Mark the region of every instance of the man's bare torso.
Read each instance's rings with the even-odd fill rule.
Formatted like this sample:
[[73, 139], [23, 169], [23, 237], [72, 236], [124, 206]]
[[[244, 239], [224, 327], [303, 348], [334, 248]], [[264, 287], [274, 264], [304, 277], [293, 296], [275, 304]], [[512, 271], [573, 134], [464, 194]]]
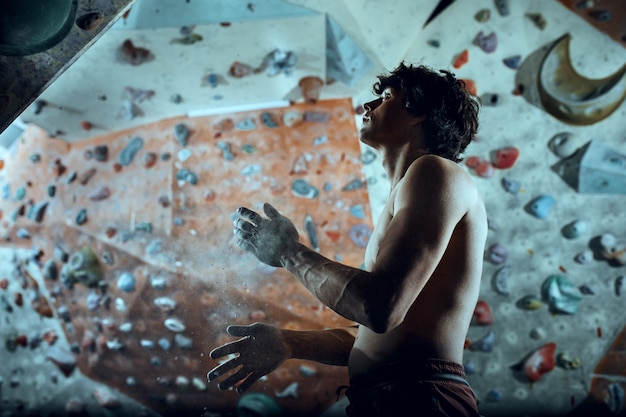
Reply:
[[[462, 204], [467, 205], [465, 215], [457, 224], [441, 261], [408, 312], [403, 323], [388, 332], [380, 334], [376, 333], [364, 326], [360, 326], [349, 361], [350, 376], [365, 373], [389, 363], [407, 363], [426, 358], [437, 358], [462, 363], [464, 342], [479, 293], [484, 245], [486, 233], [486, 217], [483, 203], [472, 185], [469, 195], [472, 201], [468, 201], [467, 195], [457, 196], [457, 200], [464, 198]], [[370, 271], [376, 260], [380, 242], [394, 214], [394, 202], [396, 193], [402, 192], [402, 187], [409, 186], [403, 179], [397, 184], [381, 214], [365, 254], [365, 268]]]

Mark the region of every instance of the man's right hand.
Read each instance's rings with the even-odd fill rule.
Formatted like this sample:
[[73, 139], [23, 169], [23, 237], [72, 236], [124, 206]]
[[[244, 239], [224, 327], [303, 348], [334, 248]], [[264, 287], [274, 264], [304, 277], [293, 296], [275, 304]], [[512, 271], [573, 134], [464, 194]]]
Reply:
[[217, 359], [232, 354], [238, 355], [225, 361], [208, 372], [207, 377], [209, 383], [224, 376], [234, 369], [239, 368], [236, 372], [221, 381], [218, 385], [219, 390], [227, 390], [234, 386], [239, 393], [246, 391], [250, 386], [263, 376], [271, 372], [281, 365], [285, 360], [290, 358], [290, 353], [280, 329], [272, 325], [261, 323], [255, 323], [247, 326], [237, 325], [228, 326], [227, 331], [229, 335], [242, 338], [213, 349], [210, 353], [211, 359]]

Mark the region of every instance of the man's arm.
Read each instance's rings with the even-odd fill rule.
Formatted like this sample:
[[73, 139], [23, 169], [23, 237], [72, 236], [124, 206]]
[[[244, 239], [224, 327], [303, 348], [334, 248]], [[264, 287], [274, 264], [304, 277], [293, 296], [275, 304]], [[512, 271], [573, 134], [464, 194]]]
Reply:
[[365, 326], [378, 333], [386, 332], [400, 324], [413, 303], [441, 260], [456, 226], [467, 210], [465, 201], [474, 197], [466, 190], [473, 190], [467, 183], [459, 168], [439, 157], [423, 156], [412, 164], [395, 194], [393, 216], [380, 242], [375, 264], [370, 272], [351, 267], [334, 262], [301, 244], [297, 233], [292, 223], [267, 203], [263, 208], [270, 219], [263, 219], [257, 213], [244, 209], [239, 214], [252, 223], [235, 222], [239, 246], [254, 253], [261, 261], [278, 266], [283, 266], [293, 274], [321, 301], [340, 315]]

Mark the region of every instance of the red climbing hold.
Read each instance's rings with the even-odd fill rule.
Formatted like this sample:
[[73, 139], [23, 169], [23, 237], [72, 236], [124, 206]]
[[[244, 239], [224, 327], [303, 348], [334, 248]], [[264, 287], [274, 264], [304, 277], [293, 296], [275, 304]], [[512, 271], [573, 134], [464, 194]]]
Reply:
[[500, 169], [506, 169], [510, 168], [514, 165], [517, 160], [519, 156], [519, 150], [515, 147], [506, 147], [495, 151], [492, 155], [492, 163], [495, 168]]
[[482, 300], [479, 300], [475, 308], [473, 315], [474, 320], [475, 324], [483, 326], [485, 325], [489, 325], [493, 323], [493, 316], [490, 308], [486, 301]]
[[534, 382], [539, 381], [542, 375], [553, 370], [556, 362], [555, 357], [556, 343], [548, 343], [531, 353], [524, 361], [523, 369], [525, 375], [530, 382]]
[[466, 166], [470, 168], [475, 169], [482, 161], [480, 157], [476, 156], [469, 156], [465, 161]]
[[486, 161], [482, 160], [475, 169], [476, 173], [479, 177], [488, 178], [492, 177], [494, 172], [494, 169], [492, 164], [488, 161]]

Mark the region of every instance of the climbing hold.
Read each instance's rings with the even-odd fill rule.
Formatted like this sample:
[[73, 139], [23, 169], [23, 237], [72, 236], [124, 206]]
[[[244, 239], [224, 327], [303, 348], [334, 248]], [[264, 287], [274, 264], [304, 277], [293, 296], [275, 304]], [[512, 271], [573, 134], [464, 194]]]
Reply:
[[235, 157], [231, 149], [231, 145], [227, 142], [223, 141], [219, 141], [216, 145], [218, 148], [222, 150], [222, 155], [225, 160], [233, 160]]
[[119, 159], [119, 163], [124, 166], [128, 166], [132, 161], [137, 152], [143, 147], [143, 140], [138, 137], [134, 137], [123, 150], [120, 155]]
[[507, 248], [503, 245], [498, 243], [493, 243], [495, 244], [490, 245], [487, 251], [487, 258], [491, 263], [495, 265], [499, 265], [505, 263], [508, 257], [508, 252]]
[[464, 65], [468, 62], [469, 58], [469, 52], [466, 48], [454, 58], [453, 63], [453, 67], [457, 69], [461, 68]]
[[579, 137], [575, 134], [571, 132], [560, 132], [552, 137], [549, 142], [549, 148], [558, 156], [562, 158], [566, 158], [571, 156], [579, 149], [580, 145], [580, 141]]
[[593, 10], [588, 12], [589, 16], [600, 22], [606, 22], [611, 20], [612, 19], [612, 15], [610, 11], [608, 10]]
[[465, 78], [461, 78], [458, 80], [462, 82], [465, 89], [469, 94], [476, 96], [477, 94], [477, 89], [476, 82], [471, 79]]
[[187, 182], [193, 185], [196, 185], [198, 181], [198, 176], [194, 173], [188, 169], [184, 168], [178, 171], [176, 175], [177, 180], [183, 183]]
[[546, 279], [542, 285], [542, 297], [549, 305], [551, 313], [575, 314], [578, 308], [579, 302], [583, 299], [578, 290], [569, 279], [561, 275], [551, 275]]
[[176, 333], [183, 332], [186, 328], [186, 327], [182, 321], [176, 318], [169, 318], [164, 321], [164, 323], [165, 327], [169, 330]]
[[360, 219], [364, 219], [365, 217], [365, 212], [362, 205], [360, 204], [356, 204], [358, 205], [351, 206], [350, 209], [350, 214], [356, 218]]
[[260, 67], [255, 71], [258, 72], [265, 71], [268, 76], [274, 76], [283, 73], [287, 76], [293, 75], [297, 61], [297, 54], [292, 51], [283, 51], [277, 48], [266, 55]]
[[510, 56], [503, 59], [503, 63], [509, 68], [514, 69], [518, 69], [521, 65], [522, 62], [521, 55], [512, 55], [514, 56]]
[[608, 396], [606, 400], [605, 400], [610, 410], [613, 415], [617, 415], [621, 413], [625, 406], [624, 391], [620, 383], [616, 382], [612, 382], [607, 386]]
[[484, 35], [483, 31], [479, 31], [472, 42], [484, 51], [487, 53], [491, 53], [495, 51], [497, 47], [497, 36], [495, 32], [491, 32], [489, 35]]
[[19, 187], [16, 191], [15, 195], [15, 199], [18, 201], [20, 201], [25, 197], [26, 193], [26, 188], [24, 187]]
[[78, 179], [80, 184], [85, 185], [91, 180], [96, 173], [97, 172], [96, 168], [91, 168], [86, 171], [82, 173]]
[[548, 195], [541, 195], [530, 202], [526, 207], [528, 212], [538, 218], [543, 219], [547, 218], [550, 210], [555, 203], [554, 198]]
[[495, 342], [495, 333], [490, 329], [482, 338], [470, 344], [470, 350], [475, 351], [488, 352], [492, 352]]
[[317, 238], [316, 226], [311, 216], [308, 213], [305, 217], [304, 222], [305, 229], [307, 233], [309, 240], [310, 245], [314, 250], [319, 251], [320, 249], [318, 237]]
[[563, 236], [569, 239], [579, 238], [587, 229], [587, 225], [586, 220], [578, 219], [566, 225], [562, 228], [562, 232]]
[[502, 400], [502, 392], [496, 389], [492, 389], [494, 390], [490, 390], [487, 394], [487, 401], [492, 402], [498, 402]]
[[626, 194], [626, 155], [619, 151], [603, 144], [595, 140], [591, 140], [570, 157], [562, 160], [553, 166], [552, 170], [561, 176], [563, 180], [580, 193], [599, 194]]
[[264, 112], [261, 116], [262, 123], [267, 127], [271, 128], [275, 128], [279, 127], [278, 123], [275, 120], [272, 114], [268, 112]]
[[541, 301], [537, 296], [533, 295], [527, 295], [523, 297], [516, 303], [518, 307], [527, 310], [536, 310], [542, 307], [543, 303]]
[[242, 130], [247, 131], [256, 129], [256, 124], [253, 118], [247, 118], [245, 119], [240, 121], [235, 124], [235, 128], [238, 130]]
[[491, 15], [490, 9], [480, 9], [475, 15], [475, 20], [481, 23], [487, 22], [490, 19]]
[[626, 97], [626, 64], [607, 77], [592, 79], [581, 76], [572, 65], [569, 49], [571, 34], [567, 33], [559, 38], [551, 44], [542, 61], [539, 69], [538, 82], [539, 97], [544, 109], [553, 116], [564, 122], [576, 125], [589, 125], [597, 122], [609, 116], [619, 107]]
[[475, 169], [476, 174], [480, 177], [485, 178], [489, 178], [493, 176], [494, 172], [494, 168], [491, 162], [485, 160], [481, 160], [478, 164]]
[[325, 124], [329, 121], [330, 117], [329, 113], [317, 111], [308, 110], [304, 112], [303, 119], [306, 122], [313, 122], [318, 123]]
[[188, 143], [189, 135], [190, 133], [188, 128], [185, 124], [181, 123], [179, 123], [174, 126], [174, 135], [176, 140], [182, 147], [186, 147]]
[[605, 233], [600, 236], [599, 240], [599, 244], [601, 248], [602, 255], [605, 259], [609, 261], [614, 262], [620, 265], [626, 265], [626, 241], [618, 241], [616, 237], [612, 234], [608, 233]]
[[301, 91], [302, 96], [306, 102], [315, 104], [319, 100], [321, 89], [325, 82], [320, 78], [316, 76], [306, 76], [299, 79], [298, 85]]
[[490, 106], [495, 106], [498, 104], [499, 100], [499, 95], [495, 93], [484, 93], [480, 98], [480, 100], [483, 105]]
[[499, 294], [504, 296], [508, 296], [509, 294], [507, 281], [512, 270], [512, 265], [506, 265], [495, 271], [497, 272], [493, 275], [492, 282], [492, 286], [495, 291]]
[[427, 42], [428, 45], [435, 48], [439, 48], [440, 46], [440, 41], [436, 39], [429, 39]]
[[89, 246], [85, 246], [71, 255], [67, 263], [63, 265], [60, 276], [64, 285], [71, 289], [74, 283], [79, 283], [89, 288], [94, 288], [98, 286], [104, 277], [98, 258], [94, 251]]
[[493, 152], [491, 156], [492, 163], [495, 168], [502, 169], [508, 169], [512, 167], [518, 159], [519, 155], [519, 150], [515, 147], [510, 146], [502, 148]]
[[130, 39], [126, 39], [123, 43], [121, 48], [122, 54], [126, 60], [133, 65], [139, 65], [145, 62], [150, 59], [152, 55], [150, 51], [146, 48], [136, 47]]
[[77, 365], [77, 363], [74, 355], [67, 351], [56, 345], [52, 345], [48, 350], [46, 354], [46, 358], [56, 365], [65, 377], [69, 377], [73, 372]]
[[487, 302], [483, 300], [479, 300], [477, 303], [473, 313], [473, 322], [478, 325], [482, 326], [489, 325], [493, 323], [493, 316], [490, 308]]
[[593, 252], [590, 250], [586, 250], [577, 254], [574, 258], [574, 260], [578, 263], [582, 264], [586, 264], [590, 262], [593, 258]]
[[516, 370], [522, 371], [524, 375], [529, 382], [538, 382], [544, 374], [553, 370], [556, 364], [555, 352], [556, 348], [556, 343], [548, 343], [535, 350], [528, 355], [519, 363], [511, 367]]
[[544, 329], [540, 327], [536, 327], [531, 330], [529, 335], [532, 339], [537, 340], [543, 339], [546, 335], [546, 333]]
[[31, 206], [30, 206], [28, 210], [27, 217], [28, 218], [37, 222], [40, 223], [43, 219], [48, 203], [47, 201], [43, 201]]
[[156, 153], [152, 152], [147, 152], [144, 156], [144, 162], [143, 164], [145, 168], [150, 168], [155, 165], [158, 159]]
[[130, 292], [134, 291], [135, 287], [135, 279], [133, 275], [127, 272], [123, 272], [119, 277], [117, 282], [117, 286], [121, 291], [126, 292]]
[[295, 196], [300, 197], [311, 199], [315, 198], [320, 194], [317, 188], [311, 185], [303, 179], [296, 179], [292, 184], [292, 192]]
[[236, 416], [239, 417], [253, 416], [266, 417], [279, 417], [282, 413], [282, 407], [277, 402], [267, 395], [262, 393], [250, 393], [252, 394], [247, 394], [241, 397], [237, 403], [236, 410]]
[[351, 191], [363, 188], [364, 184], [362, 180], [357, 178], [355, 178], [343, 187], [342, 186], [342, 191]]
[[178, 104], [182, 103], [183, 99], [181, 95], [177, 93], [175, 93], [170, 97], [170, 101], [173, 103]]
[[87, 222], [88, 218], [87, 217], [87, 210], [85, 209], [81, 209], [77, 215], [75, 221], [77, 225], [81, 225]]
[[240, 174], [243, 176], [248, 176], [260, 173], [262, 172], [262, 165], [260, 164], [252, 164], [246, 166], [241, 169]]
[[518, 181], [509, 179], [505, 177], [503, 177], [501, 181], [501, 184], [505, 191], [506, 191], [512, 194], [516, 194], [520, 191], [521, 187], [521, 183]]
[[615, 278], [615, 280], [614, 289], [615, 287], [615, 292], [616, 296], [621, 296], [622, 291], [624, 283], [624, 280], [625, 276], [621, 275]]
[[232, 76], [236, 78], [242, 78], [250, 74], [254, 71], [253, 67], [247, 64], [242, 63], [238, 61], [235, 61], [231, 66], [229, 69], [229, 74]]
[[76, 20], [76, 25], [83, 30], [90, 31], [97, 29], [104, 21], [104, 14], [100, 12], [89, 12], [79, 16]]
[[509, 1], [507, 0], [494, 0], [495, 4], [498, 11], [501, 16], [508, 16], [510, 12]]
[[100, 162], [104, 162], [107, 161], [108, 155], [108, 149], [107, 145], [99, 145], [94, 148], [93, 155], [96, 160]]
[[289, 173], [291, 175], [305, 175], [308, 171], [308, 166], [307, 157], [311, 157], [308, 155], [303, 153], [298, 155], [292, 164], [292, 167]]
[[526, 17], [531, 21], [541, 30], [545, 29], [547, 22], [543, 15], [539, 13], [528, 13], [527, 12]]
[[285, 112], [283, 116], [283, 123], [288, 127], [292, 127], [299, 123], [303, 121], [303, 117], [302, 113], [296, 110], [291, 110], [286, 112]]
[[585, 295], [595, 295], [596, 293], [595, 285], [594, 285], [591, 283], [586, 283], [579, 286], [579, 288], [580, 292]]
[[365, 224], [356, 224], [350, 228], [349, 233], [349, 237], [351, 240], [357, 247], [364, 248], [366, 247], [369, 241], [372, 232], [369, 226]]
[[572, 358], [568, 352], [561, 352], [556, 355], [556, 364], [560, 367], [568, 370], [579, 369], [583, 361], [579, 358]]

